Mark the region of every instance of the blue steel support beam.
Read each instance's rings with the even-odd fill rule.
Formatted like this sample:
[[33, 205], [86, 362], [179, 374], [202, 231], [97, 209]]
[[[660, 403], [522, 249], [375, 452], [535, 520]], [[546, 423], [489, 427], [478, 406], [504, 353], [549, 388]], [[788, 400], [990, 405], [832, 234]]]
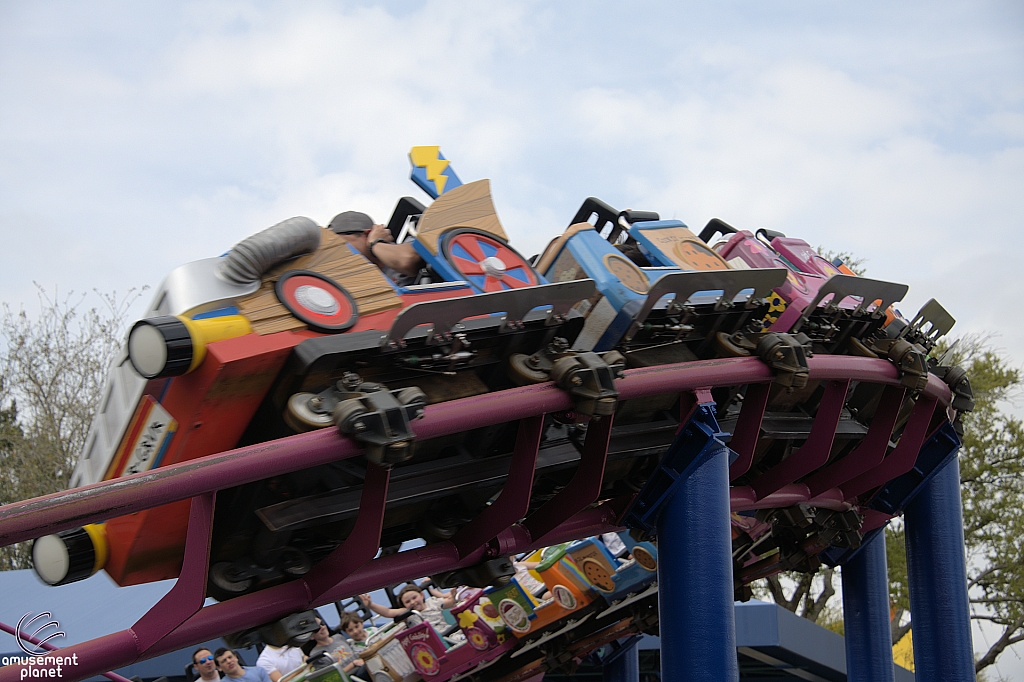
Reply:
[[905, 513], [907, 557], [913, 630], [914, 655], [917, 679], [926, 680], [975, 681], [973, 652], [970, 625], [958, 459], [953, 458], [908, 505]]
[[603, 667], [602, 674], [603, 682], [639, 682], [639, 652], [636, 641], [627, 645], [625, 650], [620, 652]]
[[868, 541], [852, 558], [842, 566], [842, 591], [845, 626], [845, 639], [848, 682], [894, 682], [895, 675], [891, 644], [889, 597], [885, 535], [882, 531]]
[[[686, 473], [685, 480], [679, 482], [657, 520], [657, 533], [659, 541], [659, 563], [658, 567], [661, 652], [661, 679], [676, 681], [688, 680], [714, 682], [739, 680], [735, 629], [734, 594], [731, 549], [729, 485], [729, 450], [716, 439], [715, 451], [695, 469]], [[710, 408], [703, 407], [717, 431]]]

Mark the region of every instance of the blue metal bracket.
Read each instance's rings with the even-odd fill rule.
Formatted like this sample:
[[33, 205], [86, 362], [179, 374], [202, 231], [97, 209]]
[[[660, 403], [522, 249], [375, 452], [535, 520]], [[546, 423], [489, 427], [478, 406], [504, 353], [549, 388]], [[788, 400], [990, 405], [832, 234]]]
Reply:
[[876, 535], [883, 532], [888, 525], [888, 521], [880, 527], [873, 529], [863, 536], [860, 546], [856, 548], [842, 548], [833, 546], [829, 547], [820, 553], [819, 557], [824, 564], [833, 567], [844, 565], [856, 556], [862, 548], [874, 539]]
[[935, 475], [955, 458], [962, 443], [951, 423], [946, 422], [923, 445], [913, 468], [908, 472], [881, 486], [870, 503], [871, 508], [894, 516], [901, 515], [906, 507], [913, 499]]
[[658, 518], [663, 508], [678, 488], [692, 472], [722, 450], [729, 450], [729, 464], [737, 458], [737, 453], [730, 451], [723, 441], [729, 434], [722, 432], [715, 416], [715, 403], [709, 402], [698, 405], [692, 417], [678, 433], [663, 457], [658, 468], [651, 476], [625, 513], [622, 522], [627, 527], [640, 529], [654, 535]]

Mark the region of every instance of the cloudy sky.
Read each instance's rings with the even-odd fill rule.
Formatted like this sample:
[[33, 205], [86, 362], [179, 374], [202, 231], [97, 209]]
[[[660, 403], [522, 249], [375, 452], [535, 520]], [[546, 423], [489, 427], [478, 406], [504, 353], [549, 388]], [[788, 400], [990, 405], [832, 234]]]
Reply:
[[176, 264], [223, 253], [240, 239], [296, 214], [324, 223], [340, 210], [359, 209], [385, 221], [399, 195], [423, 196], [408, 180], [407, 151], [415, 144], [439, 144], [464, 181], [490, 177], [496, 205], [514, 245], [530, 256], [564, 228], [585, 196], [596, 196], [617, 207], [650, 209], [699, 229], [714, 216], [743, 228], [766, 227], [865, 258], [869, 276], [910, 284], [902, 310], [909, 315], [934, 296], [959, 319], [955, 333], [990, 332], [1018, 364], [1024, 364], [1024, 317], [1013, 302], [1023, 300], [1024, 190], [1024, 5], [1018, 2], [924, 3], [756, 2], [576, 2], [28, 3], [0, 0], [0, 302], [35, 309], [34, 282], [52, 291], [119, 291], [156, 283]]

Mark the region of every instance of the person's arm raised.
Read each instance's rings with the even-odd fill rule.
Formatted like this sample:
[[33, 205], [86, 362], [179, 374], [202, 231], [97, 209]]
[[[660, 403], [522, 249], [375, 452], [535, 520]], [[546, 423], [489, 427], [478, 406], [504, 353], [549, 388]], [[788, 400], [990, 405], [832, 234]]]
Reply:
[[375, 225], [371, 230], [368, 238], [370, 255], [380, 264], [391, 268], [407, 276], [415, 276], [423, 264], [423, 260], [415, 250], [412, 245], [407, 243], [395, 244], [391, 235], [384, 225]]
[[362, 594], [360, 598], [365, 607], [384, 617], [394, 618], [407, 612], [407, 609], [398, 609], [386, 607], [373, 602], [369, 594]]

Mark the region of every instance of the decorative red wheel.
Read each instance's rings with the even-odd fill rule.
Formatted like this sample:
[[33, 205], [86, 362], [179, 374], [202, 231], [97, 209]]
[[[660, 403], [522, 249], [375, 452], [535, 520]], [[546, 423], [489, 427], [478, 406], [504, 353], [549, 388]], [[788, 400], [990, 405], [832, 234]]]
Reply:
[[314, 330], [329, 333], [343, 332], [353, 326], [358, 318], [358, 309], [351, 295], [341, 286], [326, 276], [311, 271], [295, 270], [284, 273], [276, 283], [275, 292], [278, 299], [292, 314]]
[[477, 627], [471, 627], [466, 631], [467, 635], [467, 640], [473, 648], [479, 651], [483, 651], [489, 648], [489, 642], [483, 631]]
[[409, 656], [417, 672], [421, 675], [430, 677], [435, 676], [440, 672], [440, 662], [432, 649], [427, 645], [421, 642], [417, 642], [410, 647]]
[[444, 256], [458, 274], [482, 292], [492, 292], [538, 285], [541, 280], [525, 258], [508, 245], [489, 234], [472, 230], [460, 230], [449, 234], [443, 244]]

